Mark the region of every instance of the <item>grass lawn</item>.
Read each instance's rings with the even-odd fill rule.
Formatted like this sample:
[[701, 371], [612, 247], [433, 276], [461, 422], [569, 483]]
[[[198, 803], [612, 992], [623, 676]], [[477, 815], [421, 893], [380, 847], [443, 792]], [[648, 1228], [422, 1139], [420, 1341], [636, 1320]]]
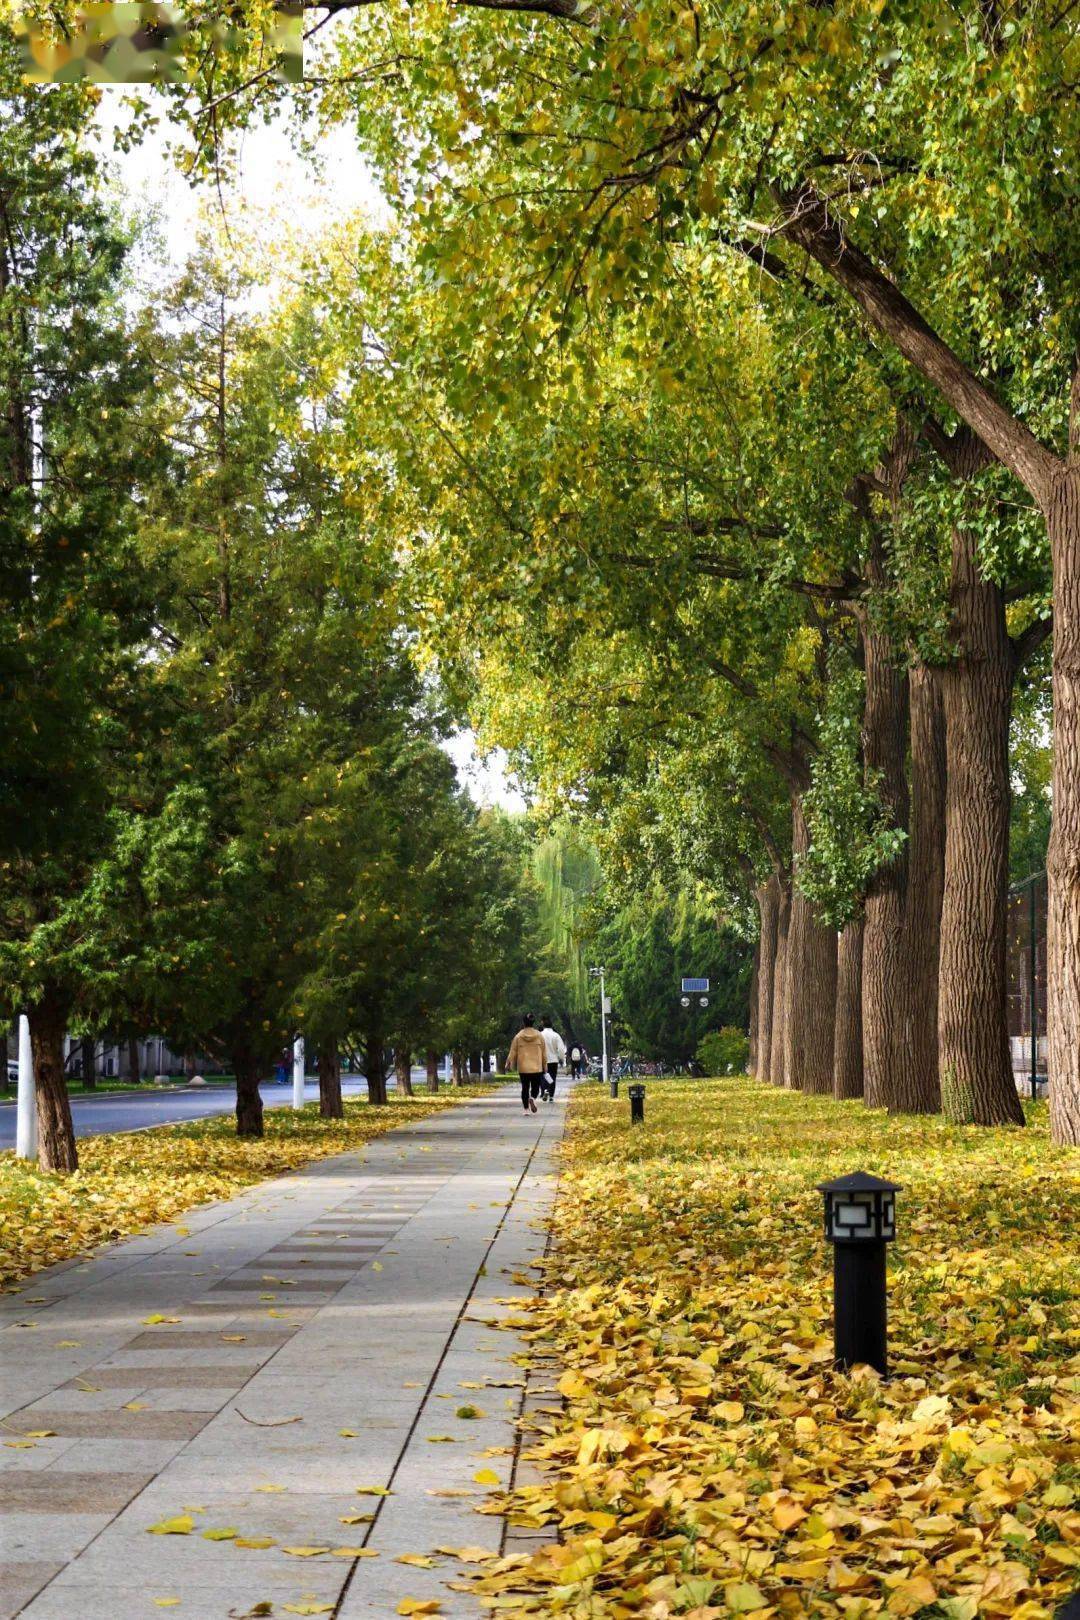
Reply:
[[79, 1141], [80, 1169], [70, 1176], [45, 1173], [9, 1152], [0, 1153], [0, 1287], [6, 1287], [46, 1266], [90, 1251], [107, 1240], [134, 1234], [208, 1200], [226, 1198], [253, 1182], [297, 1168], [312, 1160], [356, 1149], [388, 1130], [451, 1107], [464, 1098], [484, 1094], [484, 1087], [451, 1087], [436, 1094], [419, 1093], [412, 1099], [393, 1097], [387, 1105], [375, 1108], [364, 1099], [346, 1098], [344, 1121], [323, 1120], [315, 1103], [297, 1112], [287, 1108], [266, 1110], [264, 1139], [240, 1141], [231, 1115], [128, 1134], [121, 1133], [84, 1138]]
[[[519, 1614], [621, 1617], [819, 1616], [850, 1620], [881, 1614], [931, 1620], [1047, 1620], [1080, 1578], [1080, 1154], [1050, 1147], [1044, 1104], [1032, 1105], [1027, 1130], [979, 1130], [783, 1092], [743, 1079], [650, 1083], [644, 1128], [630, 1129], [628, 1105], [587, 1086], [574, 1092], [546, 1291], [526, 1317], [540, 1347], [562, 1360], [562, 1407], [540, 1420], [544, 1483], [520, 1487], [513, 1500], [515, 1520], [562, 1533], [562, 1542], [485, 1568], [478, 1581], [496, 1607]], [[831, 1253], [823, 1237], [819, 1180], [861, 1168], [903, 1183], [889, 1269], [891, 1376], [885, 1383], [866, 1368], [843, 1376], [831, 1368]]]

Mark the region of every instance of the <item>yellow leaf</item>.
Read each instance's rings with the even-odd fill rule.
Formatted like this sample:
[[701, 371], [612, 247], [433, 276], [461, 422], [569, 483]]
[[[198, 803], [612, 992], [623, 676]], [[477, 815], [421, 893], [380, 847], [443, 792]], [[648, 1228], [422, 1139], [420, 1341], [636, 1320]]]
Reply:
[[186, 1535], [190, 1533], [194, 1527], [194, 1521], [190, 1514], [186, 1513], [163, 1521], [149, 1528], [148, 1533], [164, 1535], [179, 1534]]
[[287, 1488], [282, 1485], [276, 1484], [264, 1484], [254, 1488], [258, 1493], [278, 1493], [286, 1491]]
[[354, 1438], [358, 1437], [358, 1432], [347, 1428], [342, 1428], [339, 1432], [340, 1437], [349, 1438]]
[[744, 1408], [741, 1402], [733, 1401], [724, 1401], [717, 1404], [713, 1410], [718, 1417], [728, 1423], [738, 1423], [744, 1418]]
[[339, 1522], [348, 1525], [352, 1525], [373, 1522], [375, 1515], [371, 1513], [363, 1513], [365, 1514], [345, 1515], [339, 1517]]
[[325, 1546], [282, 1546], [281, 1551], [291, 1556], [303, 1558], [319, 1556], [328, 1552], [329, 1548]]
[[230, 1540], [236, 1538], [238, 1533], [234, 1527], [229, 1528], [211, 1529], [207, 1529], [202, 1532], [203, 1539], [214, 1541], [221, 1541]]
[[175, 1324], [181, 1322], [181, 1318], [173, 1316], [169, 1316], [161, 1314], [152, 1314], [146, 1318], [142, 1319], [143, 1325]]
[[435, 1560], [429, 1556], [418, 1554], [404, 1554], [396, 1557], [394, 1561], [402, 1564], [424, 1568], [430, 1568], [435, 1567]]
[[724, 1589], [725, 1601], [730, 1612], [737, 1613], [747, 1613], [766, 1607], [766, 1601], [758, 1587], [751, 1583], [740, 1582], [727, 1585]]
[[578, 1398], [586, 1396], [590, 1393], [591, 1386], [587, 1382], [580, 1374], [572, 1370], [568, 1370], [560, 1377], [557, 1387], [561, 1394], [569, 1398]]
[[334, 1605], [330, 1603], [321, 1603], [317, 1601], [303, 1601], [296, 1603], [287, 1603], [283, 1605], [283, 1611], [287, 1613], [308, 1616], [332, 1613]]
[[373, 1496], [378, 1497], [385, 1497], [393, 1493], [387, 1488], [382, 1486], [367, 1486], [356, 1488], [356, 1494]]
[[396, 1611], [398, 1615], [405, 1616], [438, 1614], [442, 1607], [441, 1600], [435, 1598], [422, 1600], [406, 1597], [399, 1603]]
[[234, 1543], [236, 1547], [258, 1550], [262, 1550], [272, 1547], [277, 1544], [275, 1539], [270, 1537], [244, 1537], [236, 1536]]
[[490, 1469], [481, 1469], [475, 1473], [473, 1477], [476, 1483], [484, 1485], [498, 1485], [500, 1482], [498, 1474]]
[[358, 1558], [364, 1558], [379, 1557], [378, 1550], [364, 1547], [337, 1546], [330, 1549], [331, 1555]]
[[168, 1608], [178, 1606], [182, 1600], [176, 1596], [165, 1596], [152, 1599], [156, 1607], [163, 1608]]

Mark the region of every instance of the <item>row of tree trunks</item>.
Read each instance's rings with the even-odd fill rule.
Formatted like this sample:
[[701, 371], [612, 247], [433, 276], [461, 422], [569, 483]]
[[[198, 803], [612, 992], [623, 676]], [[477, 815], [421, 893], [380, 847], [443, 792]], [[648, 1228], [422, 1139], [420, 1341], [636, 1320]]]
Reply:
[[318, 1044], [319, 1109], [321, 1117], [339, 1119], [344, 1118], [344, 1111], [341, 1082], [340, 1052], [336, 1038], [329, 1037]]
[[781, 1087], [785, 1084], [784, 1056], [785, 1046], [785, 1026], [787, 1007], [788, 943], [790, 932], [791, 900], [791, 882], [782, 883], [777, 919], [777, 940], [774, 970], [774, 985], [768, 1078], [773, 1085]]
[[64, 1068], [64, 1039], [69, 1011], [67, 1000], [57, 986], [47, 986], [42, 996], [28, 1013], [36, 1090], [39, 1164], [43, 1170], [74, 1171], [78, 1166], [78, 1156]]
[[771, 1052], [773, 1033], [774, 987], [776, 973], [779, 917], [782, 885], [780, 875], [775, 871], [757, 891], [760, 922], [757, 964], [757, 992], [756, 1047], [751, 1070], [765, 1080], [771, 1077]]
[[937, 1048], [939, 947], [944, 868], [945, 818], [945, 728], [939, 672], [918, 662], [908, 672], [910, 759], [908, 850], [901, 950], [905, 983], [900, 1043], [887, 1088], [887, 1106], [893, 1111], [919, 1113], [939, 1111], [940, 1103]]
[[835, 1031], [833, 1061], [833, 1094], [840, 1099], [862, 1098], [864, 1089], [862, 987], [864, 922], [861, 916], [848, 924], [839, 934], [837, 942], [837, 982]]
[[364, 1044], [364, 1070], [367, 1087], [368, 1102], [377, 1105], [385, 1105], [388, 1100], [386, 1080], [385, 1047], [382, 1030], [371, 1030], [366, 1033]]
[[410, 1097], [414, 1096], [411, 1077], [411, 1051], [401, 1047], [397, 1047], [394, 1052], [395, 1085], [400, 1095]]
[[239, 1042], [234, 1048], [232, 1053], [236, 1087], [236, 1106], [237, 1136], [249, 1138], [260, 1138], [264, 1135], [263, 1112], [263, 1103], [259, 1089], [260, 1076], [260, 1065], [256, 1053], [246, 1042]]
[[960, 526], [953, 532], [950, 600], [957, 657], [941, 669], [947, 752], [945, 878], [941, 926], [938, 1064], [944, 1113], [955, 1121], [985, 1124], [1024, 1123], [1012, 1069], [1008, 1044], [1006, 951], [1010, 785], [1008, 751], [1014, 664], [1002, 590], [979, 575], [973, 537]]
[[[812, 907], [796, 885], [792, 896], [787, 948], [784, 1035], [784, 1085], [816, 1095], [832, 1094], [832, 1081], [837, 969], [836, 931], [818, 921]], [[800, 796], [792, 800], [792, 832], [793, 864], [795, 872], [809, 847], [809, 834]]]
[[96, 1085], [96, 1042], [91, 1038], [83, 1038], [80, 1043], [80, 1066], [82, 1083], [85, 1089], [94, 1089]]

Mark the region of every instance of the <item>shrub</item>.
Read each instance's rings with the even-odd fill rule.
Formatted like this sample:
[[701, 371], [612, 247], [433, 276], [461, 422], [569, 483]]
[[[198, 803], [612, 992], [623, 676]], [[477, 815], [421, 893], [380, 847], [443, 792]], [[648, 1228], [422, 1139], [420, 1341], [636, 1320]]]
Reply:
[[730, 1074], [741, 1074], [746, 1071], [749, 1055], [749, 1044], [747, 1036], [738, 1028], [728, 1026], [704, 1035], [697, 1048], [697, 1059], [707, 1076], [722, 1076]]

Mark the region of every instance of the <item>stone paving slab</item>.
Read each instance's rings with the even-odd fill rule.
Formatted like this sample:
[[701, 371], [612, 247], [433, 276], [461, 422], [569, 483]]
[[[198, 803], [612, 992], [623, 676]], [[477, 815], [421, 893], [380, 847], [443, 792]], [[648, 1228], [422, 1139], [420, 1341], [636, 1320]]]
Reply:
[[[229, 1620], [265, 1600], [283, 1617], [285, 1604], [330, 1603], [336, 1620], [393, 1616], [402, 1597], [440, 1597], [443, 1617], [478, 1616], [479, 1605], [444, 1584], [463, 1572], [449, 1557], [428, 1571], [394, 1561], [442, 1545], [500, 1546], [503, 1520], [473, 1511], [485, 1498], [481, 1469], [509, 1481], [524, 1379], [511, 1355], [525, 1347], [518, 1336], [489, 1325], [524, 1288], [511, 1279], [542, 1252], [564, 1101], [527, 1115], [510, 1087], [342, 1154], [184, 1217], [181, 1224], [120, 1244], [88, 1262], [60, 1265], [0, 1301], [0, 1394], [9, 1449], [0, 1448], [0, 1620], [133, 1620], [162, 1613], [155, 1598], [180, 1598], [168, 1607], [195, 1620]], [[191, 1534], [149, 1536], [149, 1527], [189, 1511]], [[243, 1548], [236, 1537], [272, 1540], [270, 1547]], [[238, 1536], [207, 1540], [202, 1532], [222, 1528]]]

